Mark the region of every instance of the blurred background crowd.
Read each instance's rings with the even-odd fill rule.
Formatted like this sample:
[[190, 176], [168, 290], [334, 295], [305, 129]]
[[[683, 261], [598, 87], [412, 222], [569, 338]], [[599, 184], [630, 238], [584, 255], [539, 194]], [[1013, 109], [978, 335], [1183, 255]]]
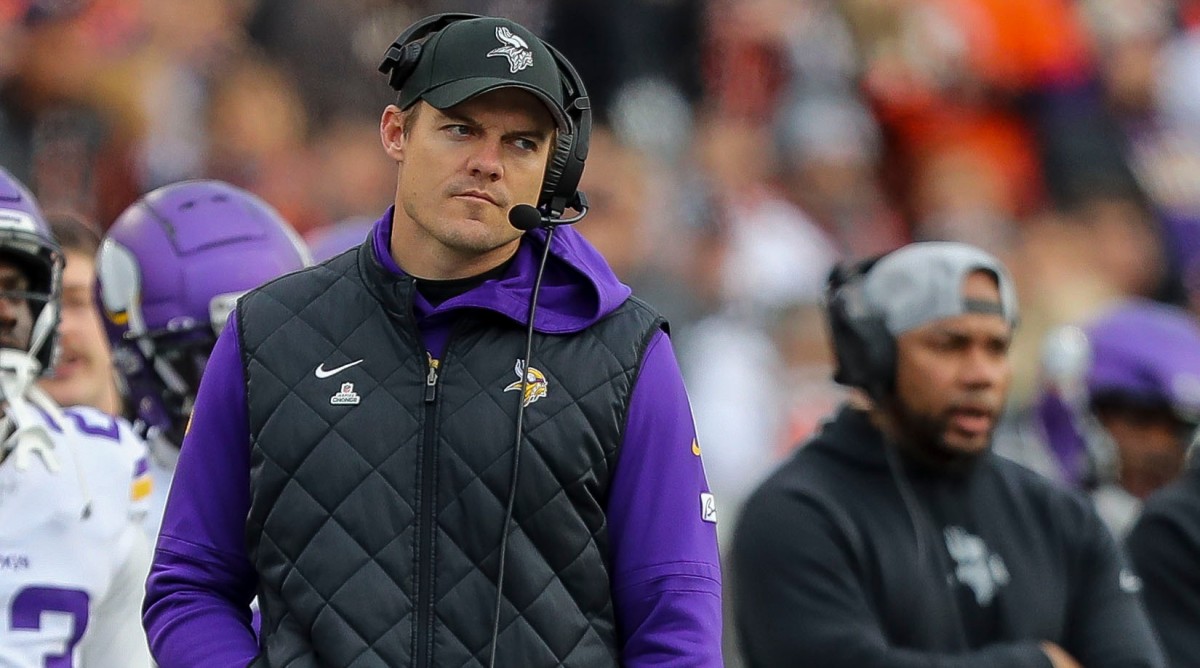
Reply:
[[319, 260], [356, 243], [394, 197], [394, 166], [379, 147], [377, 119], [393, 95], [375, 66], [391, 41], [412, 19], [443, 10], [506, 15], [532, 28], [571, 58], [588, 85], [598, 119], [583, 184], [594, 208], [578, 228], [604, 253], [620, 277], [670, 318], [692, 400], [710, 482], [722, 504], [722, 538], [731, 528], [739, 501], [844, 395], [830, 380], [830, 358], [820, 304], [826, 273], [836, 261], [884, 252], [913, 239], [950, 239], [971, 242], [1001, 257], [1015, 274], [1023, 318], [1013, 349], [1016, 374], [1010, 414], [1018, 417], [1036, 405], [1044, 376], [1040, 355], [1045, 335], [1061, 324], [1086, 322], [1118, 298], [1141, 297], [1200, 313], [1200, 1], [1185, 0], [0, 0], [0, 162], [30, 186], [48, 211], [70, 211], [104, 228], [141, 194], [164, 184], [195, 177], [220, 178], [264, 197], [310, 242]]

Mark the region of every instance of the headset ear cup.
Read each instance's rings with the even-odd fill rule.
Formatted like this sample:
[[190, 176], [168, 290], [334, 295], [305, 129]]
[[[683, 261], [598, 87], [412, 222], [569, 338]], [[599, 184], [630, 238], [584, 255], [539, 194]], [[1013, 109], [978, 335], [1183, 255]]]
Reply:
[[[580, 176], [575, 176], [573, 184], [568, 182], [567, 173], [571, 165], [574, 140], [574, 135], [562, 132], [557, 132], [555, 140], [555, 147], [549, 158], [545, 173], [539, 204], [560, 215], [570, 199], [575, 193]], [[566, 192], [568, 187], [571, 192]]]
[[[894, 385], [895, 343], [881, 318], [871, 317], [852, 319], [845, 314], [842, 305], [835, 305], [831, 302], [830, 316], [831, 331], [836, 365], [833, 378], [837, 383], [862, 389], [875, 399], [880, 399], [882, 395], [891, 391]], [[836, 308], [838, 315], [833, 315]]]
[[577, 194], [589, 148], [592, 123], [592, 109], [585, 85], [574, 67], [559, 50], [547, 43], [543, 43], [554, 58], [560, 73], [566, 101], [565, 109], [570, 121], [570, 133], [558, 131], [555, 150], [548, 163], [539, 204], [543, 214], [558, 218], [567, 207], [577, 208], [582, 205]]
[[423, 49], [423, 42], [412, 42], [401, 46], [394, 45], [389, 51], [388, 58], [384, 63], [391, 63], [391, 69], [389, 75], [389, 86], [396, 91], [400, 91], [416, 67]]
[[392, 43], [378, 69], [382, 73], [389, 75], [389, 86], [399, 92], [415, 69], [421, 55], [425, 38], [453, 23], [459, 21], [480, 18], [480, 15], [465, 13], [443, 13], [428, 17], [410, 26]]
[[896, 342], [889, 332], [883, 319], [877, 316], [872, 316], [858, 323], [859, 334], [864, 344], [864, 361], [867, 367], [868, 379], [864, 387], [873, 398], [878, 399], [887, 394], [891, 393], [894, 387], [895, 377]]
[[840, 384], [856, 387], [864, 387], [869, 377], [866, 345], [853, 323], [847, 311], [844, 292], [834, 291], [829, 298], [827, 307], [830, 338], [835, 360], [834, 381]]
[[833, 378], [837, 383], [863, 389], [875, 400], [880, 400], [894, 388], [896, 344], [882, 316], [868, 309], [861, 293], [865, 274], [878, 258], [874, 258], [851, 267], [838, 267], [831, 273], [828, 284], [826, 299], [829, 328], [836, 365]]

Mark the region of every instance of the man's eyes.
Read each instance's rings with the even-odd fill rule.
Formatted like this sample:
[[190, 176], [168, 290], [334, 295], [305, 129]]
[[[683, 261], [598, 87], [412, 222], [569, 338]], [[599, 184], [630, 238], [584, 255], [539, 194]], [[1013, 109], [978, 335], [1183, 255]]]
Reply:
[[513, 143], [516, 146], [523, 151], [536, 152], [538, 148], [538, 143], [533, 140], [525, 138], [516, 138]]

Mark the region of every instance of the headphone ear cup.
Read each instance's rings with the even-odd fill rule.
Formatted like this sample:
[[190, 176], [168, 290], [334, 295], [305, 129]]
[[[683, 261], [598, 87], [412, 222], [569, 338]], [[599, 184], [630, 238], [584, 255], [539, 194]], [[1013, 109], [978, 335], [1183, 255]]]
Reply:
[[592, 114], [591, 103], [583, 82], [575, 68], [560, 51], [548, 43], [543, 43], [554, 58], [560, 73], [563, 89], [567, 102], [565, 109], [570, 121], [570, 133], [557, 133], [555, 150], [548, 162], [539, 204], [543, 214], [558, 218], [567, 207], [579, 209], [587, 204], [578, 190], [589, 148], [592, 125]]
[[400, 91], [417, 66], [423, 49], [423, 42], [411, 42], [403, 45], [394, 44], [388, 51], [380, 70], [389, 74], [389, 86], [396, 91]]
[[480, 18], [480, 15], [465, 13], [443, 13], [430, 16], [415, 23], [408, 28], [392, 43], [378, 69], [382, 73], [389, 75], [389, 86], [399, 92], [415, 69], [421, 55], [424, 42], [426, 38], [449, 25], [458, 21]]
[[891, 392], [894, 388], [895, 376], [896, 342], [889, 332], [882, 317], [872, 316], [856, 323], [860, 338], [864, 343], [864, 359], [869, 377], [868, 384], [863, 387], [875, 398]]
[[888, 332], [882, 319], [875, 317], [861, 318], [856, 320], [840, 317], [837, 323], [831, 318], [831, 330], [836, 364], [833, 379], [840, 384], [861, 388], [877, 400], [881, 394], [891, 390], [894, 383], [895, 344]]
[[842, 385], [862, 387], [868, 375], [866, 370], [865, 347], [847, 312], [845, 294], [838, 289], [829, 296], [827, 305], [830, 339], [833, 349], [835, 365], [833, 380]]
[[873, 399], [879, 399], [885, 393], [890, 392], [894, 384], [895, 364], [895, 342], [881, 316], [863, 311], [860, 294], [862, 274], [854, 274], [848, 278], [843, 275], [832, 278], [827, 300], [827, 312], [836, 366], [833, 377], [836, 383], [864, 389]]
[[558, 132], [555, 138], [555, 147], [548, 161], [540, 197], [539, 204], [560, 215], [575, 193], [582, 171], [582, 163], [578, 163], [572, 184], [569, 176], [572, 166], [574, 135], [562, 132]]

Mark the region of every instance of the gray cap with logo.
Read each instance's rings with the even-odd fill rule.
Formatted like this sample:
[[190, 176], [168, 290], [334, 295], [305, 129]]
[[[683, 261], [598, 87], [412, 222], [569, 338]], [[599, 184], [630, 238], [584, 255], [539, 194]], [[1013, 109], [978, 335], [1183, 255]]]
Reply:
[[974, 271], [981, 270], [997, 277], [1000, 296], [1000, 314], [1014, 327], [1018, 318], [1016, 294], [1009, 274], [999, 260], [974, 246], [956, 242], [917, 242], [883, 256], [867, 273], [863, 282], [862, 295], [870, 311], [882, 315], [887, 330], [894, 337], [933, 321], [978, 311], [963, 295], [964, 280]]
[[452, 107], [480, 94], [505, 87], [516, 87], [530, 91], [547, 106], [560, 129], [569, 130], [569, 122], [565, 111], [564, 92], [559, 67], [552, 53], [540, 39], [521, 25], [506, 19], [489, 17], [453, 22], [431, 36], [423, 46], [422, 55], [415, 69], [404, 85], [399, 96], [399, 106], [406, 109], [420, 98], [439, 110]]

